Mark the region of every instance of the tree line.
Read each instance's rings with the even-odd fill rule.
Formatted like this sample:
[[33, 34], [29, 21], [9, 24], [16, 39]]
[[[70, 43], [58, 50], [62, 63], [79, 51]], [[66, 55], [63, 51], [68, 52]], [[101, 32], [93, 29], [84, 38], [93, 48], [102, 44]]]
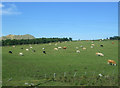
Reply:
[[17, 45], [30, 44], [40, 44], [45, 43], [58, 42], [71, 41], [72, 41], [72, 38], [38, 38], [34, 39], [23, 39], [19, 40], [13, 39], [14, 40], [9, 39], [0, 41], [0, 46], [6, 46], [13, 45]]
[[111, 40], [120, 40], [120, 36], [115, 36], [113, 37], [108, 38]]

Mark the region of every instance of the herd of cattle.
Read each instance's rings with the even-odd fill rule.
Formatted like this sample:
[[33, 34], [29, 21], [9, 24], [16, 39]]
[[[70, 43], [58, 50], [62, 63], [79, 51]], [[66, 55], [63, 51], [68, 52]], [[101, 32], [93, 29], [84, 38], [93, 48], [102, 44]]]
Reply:
[[[108, 62], [107, 60], [108, 64], [115, 66], [117, 65], [115, 61], [113, 60], [108, 60]], [[60, 47], [54, 48], [54, 50], [65, 49], [66, 51], [67, 47], [65, 45], [64, 47]], [[104, 54], [103, 53], [97, 52], [96, 53], [97, 56], [102, 56], [103, 58]], [[91, 48], [94, 48], [95, 45], [93, 41], [92, 40]], [[78, 47], [76, 47], [76, 53], [80, 53], [80, 51]], [[36, 52], [36, 49], [35, 51], [31, 45], [30, 44], [30, 49], [34, 52]], [[84, 47], [81, 45], [80, 47], [84, 50], [86, 50], [86, 47]], [[42, 48], [44, 54], [47, 54], [45, 50], [45, 48]], [[19, 54], [20, 56], [24, 56], [24, 55], [21, 51]], [[100, 47], [104, 47], [103, 43], [102, 45], [101, 43]], [[8, 52], [11, 54], [14, 52], [10, 51]], [[55, 43], [55, 46], [57, 46], [57, 43]], [[26, 51], [29, 51], [29, 49], [26, 49]], [[113, 41], [112, 44], [114, 44]], [[48, 44], [51, 45], [51, 43]], [[23, 48], [24, 47], [20, 48], [23, 49]], [[14, 45], [13, 47], [15, 47]]]

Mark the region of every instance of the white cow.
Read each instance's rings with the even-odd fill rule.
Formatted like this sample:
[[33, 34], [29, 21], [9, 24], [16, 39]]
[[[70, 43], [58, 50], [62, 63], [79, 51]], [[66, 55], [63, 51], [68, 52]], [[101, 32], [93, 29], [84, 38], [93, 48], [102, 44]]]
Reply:
[[14, 45], [13, 47], [15, 47]]
[[75, 48], [78, 49], [78, 47]]
[[18, 54], [21, 56], [23, 56], [23, 53], [21, 52]]
[[63, 47], [58, 47], [58, 49], [61, 49]]
[[90, 47], [93, 48], [93, 46]]
[[26, 49], [26, 51], [29, 51], [29, 49]]
[[85, 46], [84, 48], [83, 46], [83, 50], [86, 50]]
[[54, 50], [58, 50], [58, 48], [54, 48]]
[[41, 48], [44, 50], [45, 50], [45, 48]]
[[76, 50], [76, 53], [80, 53], [80, 50]]

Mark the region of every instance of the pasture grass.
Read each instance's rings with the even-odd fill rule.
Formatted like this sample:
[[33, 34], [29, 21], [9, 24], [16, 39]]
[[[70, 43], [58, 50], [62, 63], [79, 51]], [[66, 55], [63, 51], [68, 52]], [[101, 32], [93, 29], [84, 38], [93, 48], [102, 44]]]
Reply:
[[[93, 47], [95, 48], [90, 48], [91, 44], [92, 44], [91, 41], [78, 41], [68, 42], [58, 43], [55, 47], [55, 43], [51, 43], [51, 45], [47, 44], [31, 44], [31, 45], [36, 52], [32, 52], [31, 48], [30, 50], [30, 45], [17, 45], [16, 47], [8, 46], [2, 47], [2, 68], [3, 86], [30, 86], [32, 82], [34, 85], [41, 86], [117, 86], [118, 84], [118, 66], [107, 65], [107, 59], [111, 59], [117, 62], [118, 64], [118, 41], [114, 40], [115, 41], [109, 40], [107, 41], [94, 41], [95, 46]], [[62, 47], [66, 46], [67, 47], [66, 51], [65, 49], [60, 49], [57, 51], [53, 49], [60, 46]], [[98, 56], [97, 57], [96, 52], [100, 52], [104, 54], [104, 57]], [[42, 48], [44, 47], [47, 54], [43, 54], [42, 52]], [[76, 47], [79, 47], [80, 53], [76, 53]], [[82, 50], [81, 45], [82, 45], [87, 48], [86, 50]], [[21, 51], [24, 55], [25, 56], [20, 56], [19, 54]], [[105, 76], [100, 77], [99, 78], [99, 74], [103, 74]], [[14, 54], [7, 53], [11, 50]], [[103, 46], [105, 47], [100, 47], [101, 44], [105, 45]], [[26, 51], [27, 47], [30, 51]], [[54, 73], [56, 73], [55, 79], [54, 77]], [[76, 73], [75, 77], [74, 78], [75, 71]], [[64, 73], [66, 73], [66, 76], [64, 76]], [[28, 82], [28, 85], [24, 84]], [[114, 44], [111, 43], [114, 42]]]

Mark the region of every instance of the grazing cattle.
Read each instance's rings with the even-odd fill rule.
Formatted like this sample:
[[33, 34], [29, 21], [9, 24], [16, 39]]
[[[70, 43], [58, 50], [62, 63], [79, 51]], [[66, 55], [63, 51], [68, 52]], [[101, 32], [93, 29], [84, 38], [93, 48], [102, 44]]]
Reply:
[[63, 49], [67, 49], [67, 47], [63, 47]]
[[100, 53], [96, 53], [96, 55], [100, 56], [104, 56], [104, 54]]
[[80, 47], [83, 48], [82, 44]]
[[91, 46], [95, 46], [95, 44], [91, 44]]
[[83, 50], [86, 50], [85, 46], [84, 48], [83, 46]]
[[104, 75], [100, 74], [99, 73], [99, 77], [102, 77]]
[[58, 47], [58, 49], [61, 49], [63, 47]]
[[103, 47], [103, 45], [99, 45], [102, 47]]
[[108, 64], [116, 66], [117, 65], [115, 61], [113, 60], [108, 60]]
[[8, 52], [12, 54], [12, 51], [10, 51]]
[[78, 47], [75, 48], [78, 49]]
[[41, 48], [44, 50], [45, 50], [45, 48]]
[[31, 49], [33, 48], [31, 47], [30, 47]]
[[22, 56], [23, 56], [23, 53], [20, 52], [19, 55]]
[[76, 53], [80, 53], [80, 50], [76, 50]]
[[15, 47], [14, 45], [13, 47]]
[[58, 48], [54, 48], [54, 50], [58, 50]]
[[111, 43], [114, 44], [114, 42]]
[[93, 48], [93, 46], [90, 47]]
[[26, 51], [29, 51], [29, 49], [26, 49]]
[[46, 51], [44, 49], [43, 53], [46, 54]]

